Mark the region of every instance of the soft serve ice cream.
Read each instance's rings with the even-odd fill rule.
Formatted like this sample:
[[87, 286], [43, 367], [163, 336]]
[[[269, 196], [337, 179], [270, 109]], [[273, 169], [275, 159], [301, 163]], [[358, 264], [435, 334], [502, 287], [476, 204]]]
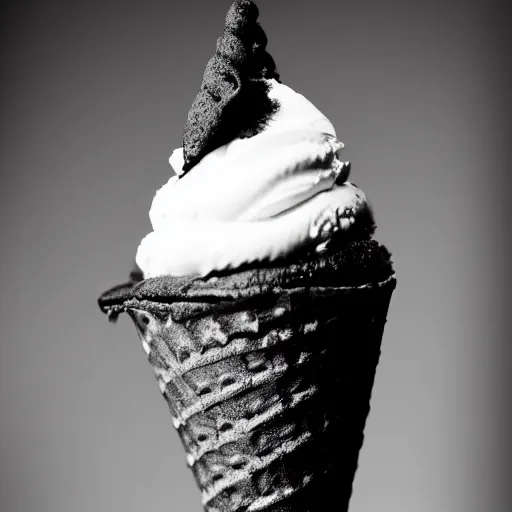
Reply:
[[329, 120], [303, 96], [275, 80], [269, 80], [269, 97], [278, 102], [279, 107], [263, 131], [249, 138], [238, 138], [209, 152], [187, 173], [183, 173], [183, 149], [176, 150], [169, 160], [177, 174], [156, 193], [149, 215], [154, 230], [141, 241], [136, 259], [146, 278], [164, 275], [202, 275], [257, 262], [269, 262], [289, 256], [301, 249], [313, 248], [320, 251], [339, 230], [349, 229], [360, 212], [367, 210], [366, 198], [362, 191], [347, 181], [350, 164], [339, 160], [338, 155], [343, 146]]
[[227, 14], [224, 32], [217, 42], [216, 52], [206, 67], [201, 88], [189, 112], [184, 134], [184, 144], [171, 155], [170, 162], [176, 173], [156, 194], [150, 212], [153, 231], [143, 239], [138, 249], [136, 260], [145, 278], [161, 276], [207, 275], [212, 272], [235, 269], [248, 264], [269, 263], [306, 251], [322, 251], [338, 233], [350, 229], [362, 212], [368, 218], [369, 210], [363, 192], [347, 181], [351, 165], [338, 159], [343, 145], [337, 138], [333, 125], [311, 102], [282, 83], [272, 58], [266, 51], [267, 38], [257, 19], [259, 10], [249, 0], [236, 0]]

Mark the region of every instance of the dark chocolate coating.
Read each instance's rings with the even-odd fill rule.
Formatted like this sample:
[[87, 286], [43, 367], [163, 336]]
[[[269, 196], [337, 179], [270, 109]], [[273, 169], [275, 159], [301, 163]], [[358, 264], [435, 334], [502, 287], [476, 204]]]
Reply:
[[112, 320], [124, 309], [124, 304], [132, 299], [140, 301], [148, 300], [166, 303], [190, 298], [192, 293], [200, 303], [202, 297], [216, 297], [220, 300], [227, 297], [233, 299], [245, 296], [257, 288], [261, 293], [271, 290], [291, 289], [300, 286], [321, 287], [326, 286], [357, 287], [380, 282], [388, 278], [393, 272], [390, 252], [375, 240], [365, 239], [351, 241], [345, 240], [344, 246], [330, 250], [323, 254], [309, 253], [291, 260], [277, 261], [273, 264], [254, 265], [220, 273], [213, 273], [205, 277], [191, 276], [178, 277], [164, 276], [140, 280], [141, 273], [132, 271], [132, 281], [114, 287], [102, 294], [98, 301], [101, 310], [109, 314]]

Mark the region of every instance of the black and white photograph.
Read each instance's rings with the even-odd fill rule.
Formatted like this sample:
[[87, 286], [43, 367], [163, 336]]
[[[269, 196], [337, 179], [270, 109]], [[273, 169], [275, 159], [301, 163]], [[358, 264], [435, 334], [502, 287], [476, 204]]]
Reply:
[[512, 509], [512, 390], [510, 174], [511, 109], [510, 18], [506, 2], [474, 0], [123, 0], [9, 2], [2, 9], [1, 179], [0, 436], [0, 512], [463, 512], [507, 512]]

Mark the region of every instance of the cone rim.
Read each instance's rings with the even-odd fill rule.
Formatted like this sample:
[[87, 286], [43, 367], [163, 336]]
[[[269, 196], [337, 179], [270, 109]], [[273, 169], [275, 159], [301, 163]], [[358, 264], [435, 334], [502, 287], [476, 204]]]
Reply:
[[337, 293], [365, 293], [389, 287], [391, 292], [396, 286], [396, 275], [394, 272], [384, 280], [375, 282], [368, 282], [362, 285], [352, 286], [298, 286], [291, 288], [279, 286], [268, 287], [255, 285], [240, 289], [220, 289], [215, 287], [214, 283], [209, 287], [203, 286], [199, 289], [188, 289], [187, 295], [178, 297], [171, 295], [167, 297], [138, 297], [133, 294], [129, 297], [100, 301], [100, 309], [111, 318], [115, 318], [120, 314], [131, 309], [153, 310], [160, 312], [170, 311], [173, 304], [187, 302], [207, 302], [213, 299], [217, 301], [246, 299], [259, 295], [281, 295], [286, 294], [291, 295], [305, 291], [322, 294]]

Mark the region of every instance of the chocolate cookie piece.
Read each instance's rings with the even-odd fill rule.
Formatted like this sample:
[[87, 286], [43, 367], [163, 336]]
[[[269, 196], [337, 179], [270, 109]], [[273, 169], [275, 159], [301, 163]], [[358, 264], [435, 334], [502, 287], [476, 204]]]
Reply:
[[215, 54], [210, 60], [205, 70], [200, 90], [196, 97], [188, 114], [183, 136], [184, 172], [188, 171], [202, 159], [206, 154], [236, 138], [250, 137], [262, 130], [270, 118], [279, 108], [278, 102], [268, 99], [268, 84], [263, 80], [268, 79], [280, 80], [274, 60], [266, 50], [267, 38], [261, 26], [257, 21], [258, 10], [254, 3], [247, 0], [236, 0], [227, 13], [223, 35], [218, 39]]

